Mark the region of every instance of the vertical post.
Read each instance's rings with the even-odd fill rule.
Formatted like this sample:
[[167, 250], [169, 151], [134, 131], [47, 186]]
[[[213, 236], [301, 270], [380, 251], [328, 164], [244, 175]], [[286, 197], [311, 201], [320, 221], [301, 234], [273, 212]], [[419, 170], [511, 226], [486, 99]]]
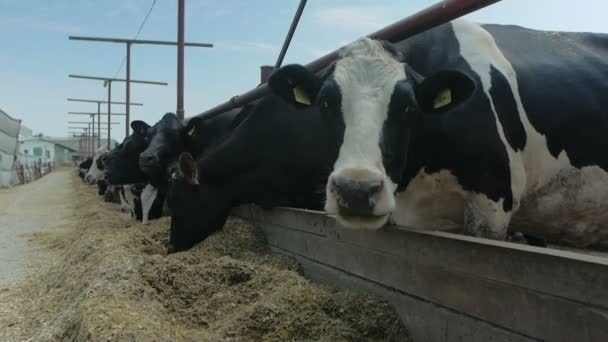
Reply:
[[130, 58], [131, 47], [131, 43], [127, 42], [126, 47], [127, 51], [126, 52], [126, 109], [125, 132], [125, 139], [129, 135], [130, 113], [130, 67], [131, 63]]
[[177, 108], [176, 113], [178, 120], [183, 121], [184, 117], [184, 70], [184, 45], [185, 39], [184, 35], [185, 25], [185, 0], [178, 0], [178, 35], [177, 39], [178, 43], [177, 50]]
[[85, 155], [89, 156], [90, 152], [90, 137], [88, 133], [88, 128], [84, 128], [85, 136]]
[[108, 101], [107, 122], [108, 122], [107, 126], [107, 148], [110, 149], [111, 133], [111, 87], [112, 81], [108, 79], [107, 83], [108, 91], [108, 96], [107, 103]]
[[266, 83], [268, 79], [272, 74], [274, 72], [275, 68], [274, 66], [264, 65], [260, 67], [261, 71], [261, 83]]
[[98, 147], [102, 146], [101, 145], [101, 136], [100, 119], [100, 108], [101, 102], [97, 102], [97, 112], [98, 132], [98, 139], [97, 137], [98, 143]]
[[89, 122], [88, 126], [89, 138], [89, 152], [92, 157], [94, 154], [93, 149], [93, 145], [94, 133], [92, 129], [91, 130], [91, 125]]
[[92, 125], [92, 138], [93, 136], [92, 142], [93, 150], [95, 150], [95, 115], [91, 115]]

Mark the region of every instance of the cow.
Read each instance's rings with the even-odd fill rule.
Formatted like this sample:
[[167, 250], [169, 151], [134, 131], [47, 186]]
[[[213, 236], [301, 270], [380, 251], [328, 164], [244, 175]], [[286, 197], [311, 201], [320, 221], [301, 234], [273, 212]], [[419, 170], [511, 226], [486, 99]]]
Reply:
[[319, 105], [326, 119], [324, 123], [340, 137], [340, 152], [325, 187], [327, 213], [335, 214], [343, 226], [362, 229], [378, 229], [388, 222], [423, 229], [462, 229], [465, 234], [499, 240], [505, 239], [509, 227], [558, 242], [583, 246], [608, 245], [608, 76], [608, 35], [595, 33], [549, 32], [508, 25], [479, 24], [463, 20], [455, 20], [394, 44], [363, 37], [342, 48], [337, 59], [325, 77], [319, 77], [298, 64], [287, 65], [276, 71], [268, 81], [272, 91], [299, 108]]
[[96, 152], [92, 159], [92, 162], [84, 178], [85, 181], [91, 184], [96, 184], [97, 180], [104, 178], [104, 167], [103, 162], [110, 149], [109, 150], [108, 145], [102, 145]]
[[[133, 207], [130, 211], [134, 213], [131, 217], [146, 221], [146, 218], [154, 219], [159, 217], [158, 211], [159, 203], [165, 199], [167, 188], [167, 180], [172, 166], [180, 153], [187, 147], [183, 144], [189, 144], [190, 150], [198, 152], [208, 148], [218, 141], [232, 128], [237, 112], [232, 111], [210, 118], [193, 117], [188, 119], [192, 126], [196, 126], [198, 134], [194, 135], [183, 130], [184, 125], [179, 122], [176, 115], [172, 113], [167, 113], [155, 124], [151, 126], [141, 120], [132, 122], [133, 133], [105, 158], [107, 179], [112, 184], [131, 184], [133, 189], [132, 194], [125, 190], [128, 195], [123, 195], [123, 203], [136, 203], [137, 208]], [[149, 184], [142, 188], [141, 184], [135, 184], [143, 182]], [[147, 215], [147, 207], [154, 212]], [[126, 199], [130, 196], [135, 196], [133, 200]], [[143, 208], [144, 214], [139, 213]]]
[[78, 169], [78, 173], [79, 177], [83, 180], [93, 161], [93, 159], [92, 157], [88, 157], [83, 161], [82, 161], [77, 165]]
[[[176, 170], [170, 177], [167, 201], [171, 215], [171, 225], [167, 252], [172, 253], [187, 250], [216, 231], [222, 228], [228, 217], [232, 208], [241, 204], [253, 203], [265, 208], [288, 206], [307, 209], [321, 209], [323, 205], [323, 187], [337, 154], [339, 145], [332, 131], [324, 125], [321, 112], [315, 106], [298, 112], [288, 103], [276, 96], [270, 94], [256, 102], [239, 109], [235, 119], [235, 126], [216, 144], [199, 153], [196, 160], [188, 150], [179, 156]], [[184, 146], [195, 146], [199, 133], [196, 120], [190, 120], [183, 130], [190, 141]]]
[[[147, 148], [149, 142], [147, 132], [152, 127], [143, 121], [136, 120], [131, 123], [132, 134], [127, 137], [111, 151], [103, 156], [104, 172], [104, 179], [112, 186], [118, 186], [122, 188], [118, 194], [122, 210], [129, 212], [132, 218], [147, 224], [149, 219], [156, 219], [162, 216], [162, 204], [165, 199], [157, 196], [158, 192], [155, 187], [149, 185], [147, 177], [140, 169], [138, 164], [139, 154]], [[158, 209], [160, 200], [160, 210]]]

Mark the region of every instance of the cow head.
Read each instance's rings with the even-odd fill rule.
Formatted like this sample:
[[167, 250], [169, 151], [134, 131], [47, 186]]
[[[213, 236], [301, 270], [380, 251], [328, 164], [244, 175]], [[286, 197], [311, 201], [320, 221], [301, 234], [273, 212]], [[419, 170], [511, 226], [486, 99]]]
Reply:
[[101, 150], [96, 153], [89, 168], [84, 177], [85, 181], [91, 184], [95, 184], [99, 180], [104, 180], [104, 165], [103, 161], [108, 153], [106, 150]]
[[147, 136], [149, 143], [147, 147], [139, 156], [139, 167], [150, 179], [153, 184], [161, 184], [167, 177], [166, 172], [167, 168], [177, 157], [183, 148], [183, 144], [180, 133], [183, 126], [178, 120], [176, 115], [172, 113], [167, 113], [153, 126], [147, 130]]
[[110, 184], [130, 184], [145, 181], [146, 177], [139, 167], [139, 156], [148, 146], [148, 139], [147, 134], [150, 127], [146, 122], [136, 120], [132, 122], [131, 126], [133, 133], [124, 139], [123, 142], [113, 149], [104, 159], [106, 178]]
[[207, 184], [200, 184], [198, 166], [189, 152], [184, 152], [179, 156], [177, 168], [169, 180], [167, 203], [171, 213], [171, 220], [169, 241], [167, 247], [168, 253], [172, 253], [187, 250], [223, 226], [230, 212], [230, 204], [225, 193]]
[[468, 76], [460, 71], [443, 70], [424, 78], [402, 62], [403, 56], [389, 43], [362, 38], [341, 49], [337, 61], [323, 77], [318, 77], [300, 65], [288, 65], [276, 71], [269, 80], [269, 86], [277, 95], [301, 108], [311, 105], [318, 105], [328, 124], [342, 140], [339, 154], [326, 184], [326, 212], [337, 215], [338, 220], [347, 227], [377, 229], [385, 224], [395, 206], [395, 193], [405, 170], [409, 143], [418, 125], [425, 116], [437, 115], [467, 100], [473, 92], [476, 83]]
[[228, 111], [213, 117], [206, 117], [196, 116], [189, 119], [185, 124], [182, 130], [181, 135], [184, 145], [184, 150], [190, 152], [195, 158], [208, 149], [214, 144], [222, 140], [220, 139], [230, 133], [236, 123], [235, 117], [241, 112], [240, 108]]

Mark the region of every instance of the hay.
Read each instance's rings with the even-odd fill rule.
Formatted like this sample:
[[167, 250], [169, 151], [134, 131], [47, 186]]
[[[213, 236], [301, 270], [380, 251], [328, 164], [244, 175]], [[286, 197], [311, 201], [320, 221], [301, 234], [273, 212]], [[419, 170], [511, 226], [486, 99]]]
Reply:
[[164, 250], [167, 236], [168, 218], [162, 218], [145, 227], [130, 220], [113, 205], [98, 200], [90, 187], [74, 178], [74, 203], [70, 204], [75, 214], [71, 224], [63, 232], [31, 235], [30, 240], [52, 251], [53, 258], [45, 261], [43, 268], [19, 284], [0, 290], [0, 340], [69, 341], [298, 341], [306, 340], [339, 341], [350, 340], [404, 341], [408, 339], [406, 332], [392, 308], [386, 303], [375, 298], [313, 285], [299, 274], [297, 265], [292, 259], [269, 254], [261, 232], [239, 219], [231, 219], [223, 230], [187, 252], [166, 256]]

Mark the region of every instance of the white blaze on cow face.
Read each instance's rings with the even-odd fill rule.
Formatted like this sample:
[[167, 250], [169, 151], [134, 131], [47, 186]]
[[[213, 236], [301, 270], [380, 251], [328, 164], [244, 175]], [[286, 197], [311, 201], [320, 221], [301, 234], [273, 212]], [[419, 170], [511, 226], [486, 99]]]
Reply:
[[376, 229], [384, 225], [395, 205], [396, 180], [392, 180], [388, 177], [383, 164], [382, 153], [379, 145], [382, 135], [383, 125], [388, 116], [388, 110], [391, 97], [397, 82], [406, 78], [404, 65], [400, 62], [378, 42], [367, 38], [362, 38], [342, 49], [339, 60], [335, 63], [334, 78], [339, 87], [341, 96], [341, 111], [343, 116], [344, 130], [343, 142], [326, 187], [326, 201], [325, 210], [332, 214], [337, 214], [338, 220], [346, 227]]

